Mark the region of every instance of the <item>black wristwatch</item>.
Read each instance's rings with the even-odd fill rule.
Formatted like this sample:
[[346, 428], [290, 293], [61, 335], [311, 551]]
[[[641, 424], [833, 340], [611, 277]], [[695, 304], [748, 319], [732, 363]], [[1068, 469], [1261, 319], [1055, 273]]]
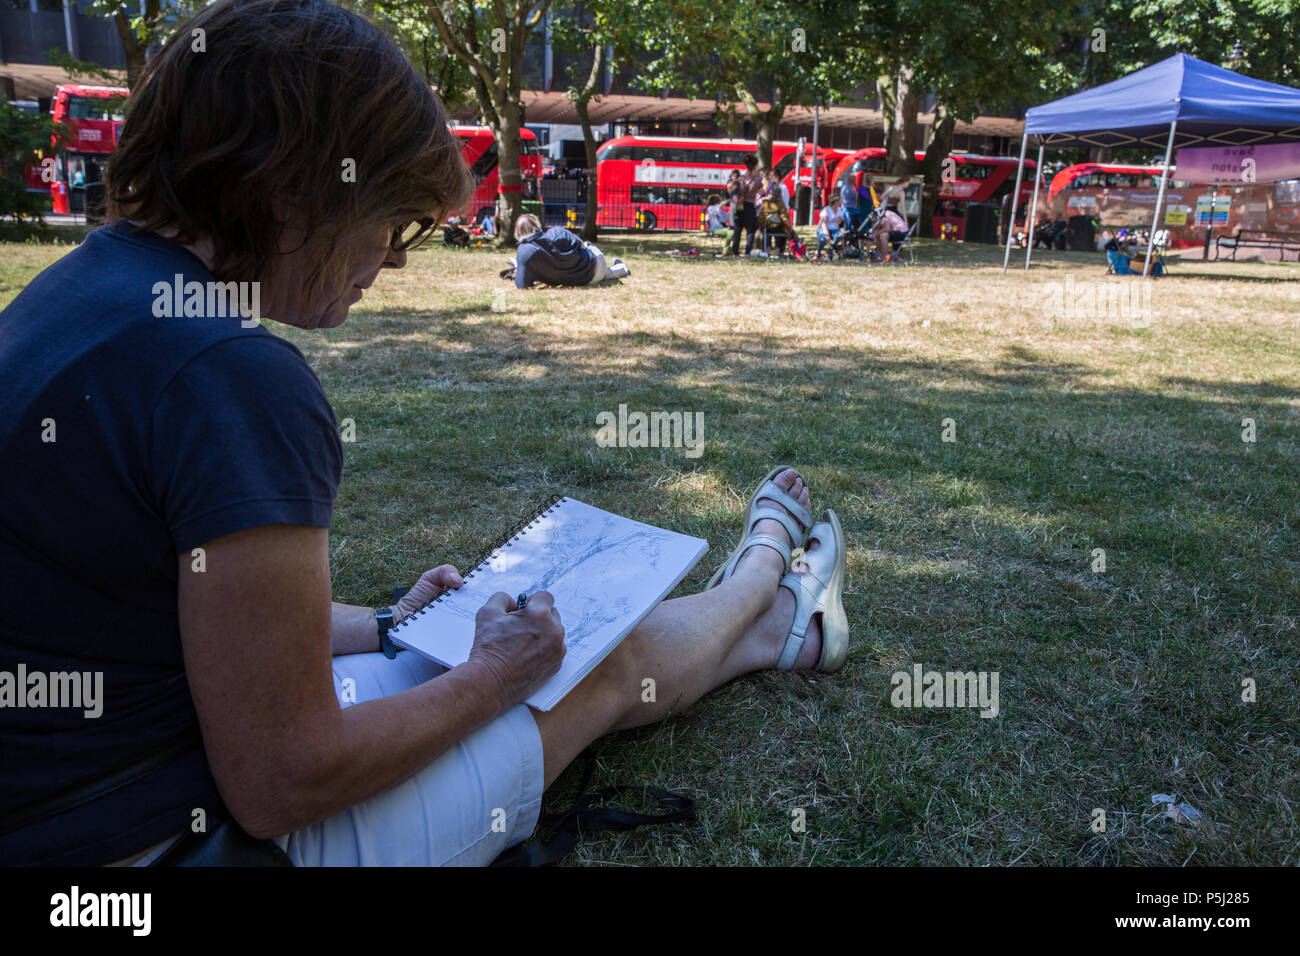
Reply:
[[380, 649], [389, 660], [395, 659], [397, 648], [388, 636], [388, 631], [394, 624], [394, 615], [392, 607], [385, 607], [374, 611], [380, 643]]

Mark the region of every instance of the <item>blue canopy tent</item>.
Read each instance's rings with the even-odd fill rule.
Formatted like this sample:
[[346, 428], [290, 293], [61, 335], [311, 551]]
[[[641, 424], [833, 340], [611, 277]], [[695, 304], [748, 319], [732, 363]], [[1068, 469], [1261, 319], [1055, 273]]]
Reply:
[[[1038, 169], [1042, 169], [1044, 148], [1090, 146], [1111, 148], [1136, 145], [1165, 146], [1165, 158], [1150, 236], [1155, 236], [1163, 205], [1169, 168], [1175, 147], [1262, 144], [1300, 141], [1300, 90], [1251, 78], [1180, 53], [1113, 82], [1027, 110], [1011, 216], [1014, 224], [1028, 141], [1033, 136], [1039, 146]], [[1040, 176], [1036, 180], [1030, 212], [1025, 268], [1031, 257]], [[1004, 274], [1009, 261], [1013, 230], [1008, 227]], [[1143, 276], [1149, 273], [1151, 253], [1149, 242]]]

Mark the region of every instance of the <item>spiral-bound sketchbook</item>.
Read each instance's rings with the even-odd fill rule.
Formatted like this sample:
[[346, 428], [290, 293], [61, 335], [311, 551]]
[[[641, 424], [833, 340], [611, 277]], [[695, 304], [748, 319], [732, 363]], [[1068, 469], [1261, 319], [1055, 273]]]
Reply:
[[512, 596], [544, 590], [551, 593], [565, 631], [566, 655], [560, 670], [526, 701], [530, 706], [546, 712], [585, 677], [685, 576], [709, 549], [707, 541], [621, 517], [564, 496], [543, 506], [505, 534], [474, 569], [464, 575], [465, 585], [436, 599], [389, 631], [393, 643], [451, 668], [467, 660], [474, 641], [476, 613], [493, 593], [502, 591]]

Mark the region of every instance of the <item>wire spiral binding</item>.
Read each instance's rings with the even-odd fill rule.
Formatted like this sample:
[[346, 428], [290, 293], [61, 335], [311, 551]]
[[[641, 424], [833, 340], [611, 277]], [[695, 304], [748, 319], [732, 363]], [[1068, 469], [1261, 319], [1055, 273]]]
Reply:
[[[467, 582], [487, 565], [498, 552], [509, 547], [535, 525], [542, 518], [552, 513], [566, 500], [566, 496], [557, 494], [550, 497], [499, 536], [480, 557], [471, 571], [462, 577]], [[448, 590], [395, 625], [389, 632], [399, 630], [456, 591]]]

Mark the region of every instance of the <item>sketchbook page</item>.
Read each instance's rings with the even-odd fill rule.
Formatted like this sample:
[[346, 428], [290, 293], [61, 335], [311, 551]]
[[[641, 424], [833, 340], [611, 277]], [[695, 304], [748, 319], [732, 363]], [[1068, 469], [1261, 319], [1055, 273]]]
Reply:
[[527, 701], [540, 710], [549, 710], [623, 639], [685, 576], [707, 551], [706, 541], [621, 517], [566, 497], [466, 577], [466, 584], [429, 605], [421, 614], [389, 632], [394, 642], [451, 668], [467, 660], [473, 643], [476, 613], [493, 593], [504, 592], [511, 596], [545, 590], [552, 594], [565, 631], [566, 656], [560, 670]]

